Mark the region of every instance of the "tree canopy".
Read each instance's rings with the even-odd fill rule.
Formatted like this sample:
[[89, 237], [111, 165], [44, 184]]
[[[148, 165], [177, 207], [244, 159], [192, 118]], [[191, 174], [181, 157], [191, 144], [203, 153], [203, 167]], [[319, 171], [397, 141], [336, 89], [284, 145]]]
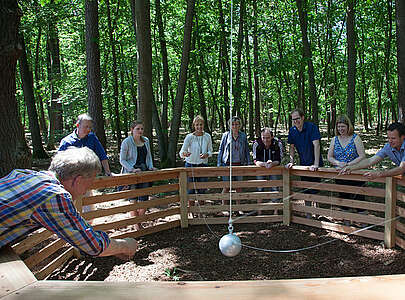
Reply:
[[[276, 131], [281, 126], [289, 128], [289, 111], [296, 107], [302, 108], [310, 120], [327, 123], [331, 129], [337, 114], [346, 112], [356, 124], [362, 124], [366, 130], [375, 127], [379, 133], [390, 120], [402, 120], [404, 102], [402, 78], [403, 54], [401, 21], [405, 16], [402, 1], [383, 0], [347, 1], [317, 0], [275, 1], [233, 0], [233, 25], [230, 18], [231, 1], [217, 0], [195, 1], [102, 0], [98, 1], [55, 0], [25, 0], [20, 3], [21, 17], [20, 26], [17, 31], [24, 39], [27, 65], [32, 74], [32, 86], [39, 127], [47, 147], [52, 148], [59, 138], [71, 131], [78, 114], [90, 111], [101, 126], [96, 127], [97, 136], [111, 135], [118, 149], [122, 138], [128, 132], [130, 122], [137, 118], [146, 118], [146, 133], [153, 136], [152, 125], [159, 140], [160, 159], [163, 166], [173, 165], [180, 126], [189, 130], [192, 118], [199, 113], [207, 118], [207, 130], [225, 131], [229, 117], [230, 87], [229, 78], [233, 80], [233, 113], [240, 115], [245, 125], [244, 129], [252, 139], [262, 126], [270, 126]], [[17, 117], [24, 127], [29, 127], [29, 110], [23, 85], [27, 82], [22, 72], [15, 72], [16, 91], [15, 96], [19, 113]], [[233, 49], [232, 69], [229, 62], [231, 30]], [[150, 71], [145, 72], [144, 58], [149, 58]], [[98, 27], [98, 33], [89, 34], [90, 25]], [[89, 81], [97, 80], [99, 86], [92, 90]], [[98, 51], [100, 57], [89, 61], [89, 57]], [[16, 0], [0, 0], [6, 4], [17, 4]], [[3, 27], [7, 16], [1, 15]], [[90, 42], [95, 52], [89, 52]], [[89, 14], [90, 7], [96, 14]], [[150, 48], [143, 48], [148, 41]], [[1, 60], [5, 57], [0, 51]]]

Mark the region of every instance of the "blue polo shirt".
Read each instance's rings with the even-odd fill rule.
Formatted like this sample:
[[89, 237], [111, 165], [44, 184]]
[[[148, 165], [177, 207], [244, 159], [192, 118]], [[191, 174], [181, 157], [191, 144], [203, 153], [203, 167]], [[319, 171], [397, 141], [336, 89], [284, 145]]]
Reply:
[[81, 148], [82, 147], [87, 147], [94, 151], [101, 161], [108, 159], [108, 158], [104, 149], [97, 137], [93, 132], [91, 132], [85, 137], [81, 139], [77, 136], [76, 131], [74, 131], [74, 132], [65, 137], [61, 140], [60, 145], [58, 151], [62, 151], [67, 149], [68, 147], [73, 146]]
[[384, 159], [384, 158], [389, 157], [393, 163], [397, 166], [399, 166], [402, 161], [405, 161], [405, 139], [399, 151], [396, 149], [391, 147], [389, 143], [386, 143], [382, 149], [378, 151], [376, 155]]
[[[291, 127], [289, 131], [288, 138], [288, 143], [294, 145], [298, 152], [300, 160], [300, 165], [306, 166], [310, 166], [314, 164], [315, 159], [314, 158], [314, 150], [313, 141], [317, 140], [321, 141], [321, 136], [318, 127], [314, 124], [310, 122], [304, 122], [303, 127], [301, 133], [296, 126]], [[322, 167], [323, 163], [322, 157], [320, 154], [319, 162], [319, 166]]]

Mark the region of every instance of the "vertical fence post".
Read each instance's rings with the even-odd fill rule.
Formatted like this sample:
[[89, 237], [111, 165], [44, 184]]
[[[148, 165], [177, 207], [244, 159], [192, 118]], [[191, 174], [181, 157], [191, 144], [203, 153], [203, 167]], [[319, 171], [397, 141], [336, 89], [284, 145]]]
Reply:
[[188, 203], [187, 182], [187, 172], [182, 170], [179, 174], [179, 187], [180, 207], [181, 227], [183, 228], [187, 228], [188, 226]]
[[384, 243], [387, 248], [393, 248], [395, 245], [395, 227], [396, 221], [391, 220], [396, 217], [396, 201], [397, 195], [396, 190], [396, 179], [392, 177], [386, 177], [385, 186], [385, 215], [384, 236]]
[[290, 169], [288, 168], [283, 168], [282, 174], [283, 178], [283, 225], [285, 225], [289, 226], [291, 221], [291, 213], [290, 192]]

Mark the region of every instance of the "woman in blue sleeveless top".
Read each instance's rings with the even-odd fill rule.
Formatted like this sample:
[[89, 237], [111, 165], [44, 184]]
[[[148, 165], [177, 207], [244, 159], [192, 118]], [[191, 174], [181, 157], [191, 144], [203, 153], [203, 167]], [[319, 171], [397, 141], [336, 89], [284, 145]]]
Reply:
[[[353, 126], [349, 118], [345, 115], [342, 115], [337, 118], [335, 129], [336, 136], [330, 140], [331, 141], [328, 153], [328, 161], [333, 165], [339, 168], [342, 168], [348, 165], [353, 165], [364, 159], [365, 157], [364, 145], [360, 137], [356, 134], [354, 132]], [[342, 198], [354, 200], [364, 200], [364, 195], [339, 192], [339, 198]], [[365, 184], [361, 181], [357, 181], [337, 179], [335, 181], [336, 184], [356, 186], [362, 186]], [[358, 208], [358, 212], [365, 211]]]

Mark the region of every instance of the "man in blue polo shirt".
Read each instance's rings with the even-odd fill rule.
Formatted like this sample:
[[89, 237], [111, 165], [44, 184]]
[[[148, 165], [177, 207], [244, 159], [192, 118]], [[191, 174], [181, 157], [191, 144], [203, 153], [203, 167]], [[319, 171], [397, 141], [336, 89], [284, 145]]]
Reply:
[[76, 123], [76, 128], [72, 133], [65, 137], [61, 140], [60, 145], [58, 151], [62, 151], [66, 149], [71, 146], [79, 147], [87, 147], [94, 151], [100, 160], [104, 170], [106, 176], [111, 176], [111, 173], [109, 165], [108, 158], [104, 149], [100, 142], [95, 134], [91, 131], [93, 127], [93, 119], [87, 114], [82, 114], [78, 116]]
[[369, 158], [363, 160], [354, 165], [347, 166], [340, 171], [340, 174], [350, 174], [351, 171], [360, 169], [367, 168], [378, 163], [387, 157], [398, 167], [382, 171], [372, 171], [364, 173], [364, 176], [370, 179], [374, 179], [380, 177], [386, 177], [405, 174], [405, 126], [398, 122], [394, 122], [388, 126], [387, 131], [387, 142], [382, 149], [378, 151], [375, 155]]
[[[304, 114], [300, 109], [296, 109], [291, 112], [292, 121], [294, 126], [290, 128], [288, 136], [288, 142], [290, 145], [290, 162], [286, 165], [289, 169], [295, 164], [294, 161], [295, 150], [297, 149], [300, 161], [300, 165], [305, 166], [309, 166], [309, 170], [314, 171], [318, 170], [318, 168], [323, 166], [323, 161], [320, 152], [320, 142], [321, 136], [318, 127], [313, 123], [304, 121]], [[315, 182], [319, 182], [321, 178], [315, 177], [302, 176], [300, 180]], [[316, 190], [308, 189], [303, 193], [313, 194], [317, 192]], [[305, 201], [305, 206], [311, 206], [311, 201]], [[310, 213], [306, 215], [310, 218]]]

